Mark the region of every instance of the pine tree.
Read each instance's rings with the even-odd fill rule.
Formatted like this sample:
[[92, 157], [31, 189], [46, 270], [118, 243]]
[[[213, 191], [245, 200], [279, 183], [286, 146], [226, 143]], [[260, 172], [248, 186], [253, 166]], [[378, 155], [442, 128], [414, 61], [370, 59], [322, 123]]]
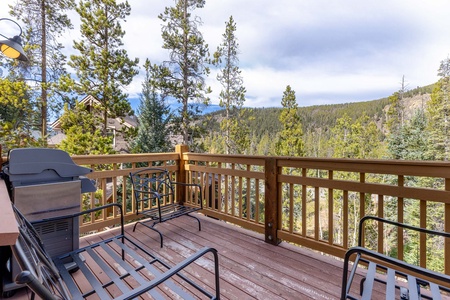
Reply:
[[335, 126], [331, 130], [331, 135], [328, 146], [332, 151], [332, 157], [341, 158], [353, 158], [354, 153], [351, 150], [350, 146], [352, 142], [351, 126], [352, 122], [351, 118], [345, 113], [341, 118], [337, 119]]
[[95, 0], [89, 1], [81, 0], [76, 10], [81, 18], [81, 32], [82, 40], [74, 42], [74, 48], [79, 51], [80, 55], [71, 55], [69, 65], [76, 70], [77, 82], [67, 78], [68, 87], [80, 94], [91, 95], [101, 103], [102, 132], [106, 135], [107, 127], [107, 119], [127, 116], [133, 113], [129, 102], [123, 88], [130, 84], [133, 78], [138, 72], [136, 68], [139, 61], [137, 58], [133, 60], [129, 59], [126, 50], [122, 49], [123, 44], [122, 39], [125, 33], [120, 24], [129, 15], [131, 9], [127, 1], [118, 4], [115, 0]]
[[142, 85], [142, 93], [140, 96], [140, 103], [138, 111], [139, 128], [137, 136], [133, 142], [132, 147], [132, 151], [135, 153], [156, 153], [169, 152], [172, 148], [169, 137], [169, 122], [171, 119], [170, 109], [168, 104], [166, 104], [165, 97], [157, 92], [154, 85], [152, 83], [152, 67], [149, 60], [145, 61], [144, 68], [146, 72], [144, 81]]
[[385, 151], [385, 146], [382, 140], [382, 135], [375, 122], [368, 116], [364, 113], [361, 117], [357, 119], [354, 126], [353, 131], [356, 135], [355, 140], [357, 140], [359, 144], [357, 153], [355, 157], [365, 159], [375, 159], [380, 158], [384, 155]]
[[72, 155], [110, 154], [115, 152], [112, 146], [112, 137], [103, 134], [101, 130], [101, 120], [95, 116], [100, 112], [101, 108], [95, 105], [88, 110], [85, 105], [77, 103], [74, 108], [69, 108], [67, 104], [65, 105], [63, 114], [60, 119], [61, 124], [61, 128], [66, 137], [60, 144], [58, 147]]
[[426, 117], [423, 111], [417, 111], [413, 116], [398, 132], [399, 133], [389, 136], [388, 145], [389, 152], [394, 159], [415, 160], [429, 160], [428, 153], [428, 134], [425, 134], [427, 127]]
[[163, 63], [158, 69], [158, 76], [157, 81], [164, 94], [175, 98], [181, 105], [178, 111], [176, 121], [179, 125], [177, 127], [179, 132], [182, 136], [184, 144], [194, 145], [194, 138], [199, 135], [199, 122], [195, 122], [202, 108], [201, 104], [209, 104], [209, 99], [206, 95], [211, 92], [209, 87], [205, 85], [205, 78], [209, 73], [209, 69], [206, 65], [208, 57], [208, 45], [206, 44], [198, 27], [201, 23], [201, 19], [190, 14], [196, 8], [202, 8], [205, 4], [205, 0], [176, 0], [175, 7], [166, 7], [164, 12], [158, 16], [165, 24], [162, 29], [163, 48], [170, 50], [170, 60]]
[[226, 149], [231, 149], [231, 152], [235, 154], [249, 154], [250, 140], [250, 133], [249, 124], [253, 119], [249, 113], [249, 109], [242, 108], [237, 110], [234, 114], [235, 116], [225, 123], [221, 123], [222, 131], [224, 128], [224, 124], [226, 124], [229, 132], [229, 143]]
[[298, 107], [295, 95], [295, 91], [288, 85], [284, 91], [281, 103], [283, 107], [279, 118], [283, 128], [278, 138], [275, 148], [276, 155], [291, 156], [303, 156], [304, 154], [303, 133], [302, 126], [298, 112]]
[[402, 114], [401, 116], [402, 109], [402, 105], [400, 96], [399, 92], [395, 92], [394, 94], [388, 97], [389, 105], [389, 107], [387, 113], [386, 127], [389, 132], [389, 133], [393, 134], [397, 133], [400, 129], [402, 125]]
[[304, 137], [305, 143], [305, 156], [312, 157], [327, 157], [327, 150], [326, 143], [328, 139], [326, 132], [320, 128], [308, 128]]
[[39, 120], [42, 140], [46, 145], [47, 127], [50, 112], [59, 112], [63, 103], [68, 100], [61, 92], [62, 88], [58, 85], [60, 77], [68, 74], [65, 68], [66, 56], [62, 54], [63, 46], [58, 40], [64, 33], [68, 29], [73, 29], [72, 23], [65, 12], [73, 9], [76, 6], [74, 0], [19, 0], [11, 9], [11, 15], [19, 19], [25, 24], [24, 37], [24, 41], [26, 53], [29, 63], [22, 64], [24, 75], [30, 85], [34, 85], [35, 92], [33, 96], [39, 109]]
[[36, 144], [32, 136], [32, 122], [33, 108], [29, 101], [28, 91], [29, 87], [22, 81], [12, 81], [0, 78], [0, 144], [3, 146], [2, 151], [7, 151], [14, 148], [36, 146]]
[[380, 138], [381, 134], [374, 121], [364, 114], [355, 121], [353, 121], [346, 113], [344, 116], [336, 121], [336, 125], [331, 129], [331, 135], [328, 146], [332, 151], [332, 157], [341, 158], [351, 158], [372, 159], [381, 157], [384, 153], [384, 149]]
[[243, 79], [238, 65], [239, 61], [238, 57], [239, 49], [236, 36], [235, 37], [236, 25], [231, 15], [226, 25], [225, 34], [224, 32], [222, 43], [214, 54], [214, 63], [222, 68], [217, 75], [217, 79], [221, 84], [223, 88], [219, 95], [219, 105], [225, 108], [225, 117], [221, 123], [221, 127], [225, 134], [226, 154], [242, 153], [242, 151], [248, 149], [249, 143], [249, 127], [244, 122], [246, 118], [244, 111], [241, 111], [245, 100], [245, 88], [243, 85]]
[[435, 160], [449, 160], [450, 156], [450, 94], [450, 57], [440, 62], [441, 63], [437, 74], [441, 77], [435, 85], [429, 102], [427, 108], [428, 129], [430, 140], [429, 138], [430, 145], [428, 155]]
[[[405, 80], [403, 75], [402, 80], [402, 86], [400, 90], [392, 95], [388, 98], [389, 103], [389, 107], [386, 116], [386, 123], [388, 146], [389, 150], [396, 151], [394, 148], [401, 145], [398, 144], [398, 138], [405, 133], [404, 126], [408, 126], [404, 116], [405, 112], [405, 106], [404, 108], [403, 98], [406, 92]], [[408, 130], [408, 128], [405, 129]]]

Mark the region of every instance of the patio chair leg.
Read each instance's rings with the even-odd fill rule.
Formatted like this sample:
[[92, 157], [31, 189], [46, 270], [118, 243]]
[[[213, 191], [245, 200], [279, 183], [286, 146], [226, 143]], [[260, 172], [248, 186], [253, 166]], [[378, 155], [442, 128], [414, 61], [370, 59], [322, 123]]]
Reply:
[[135, 232], [136, 227], [138, 223], [142, 223], [140, 222], [136, 222], [134, 226], [133, 227], [133, 232]]
[[364, 285], [366, 278], [363, 278], [360, 283], [360, 294], [362, 297], [364, 290]]
[[163, 245], [163, 237], [162, 233], [153, 227], [156, 223], [155, 223], [151, 226], [144, 224], [144, 222], [136, 222], [133, 228], [133, 232], [134, 232], [138, 223], [139, 223], [148, 228], [158, 233], [160, 237], [160, 246], [162, 249]]
[[199, 227], [199, 231], [201, 231], [201, 223], [199, 219], [199, 218], [196, 217], [189, 214], [186, 215], [197, 220]]

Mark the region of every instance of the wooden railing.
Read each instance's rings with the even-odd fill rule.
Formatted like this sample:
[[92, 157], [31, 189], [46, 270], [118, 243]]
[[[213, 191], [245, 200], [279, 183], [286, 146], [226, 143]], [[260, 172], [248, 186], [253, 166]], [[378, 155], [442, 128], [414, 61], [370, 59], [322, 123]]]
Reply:
[[[73, 156], [75, 163], [95, 169], [90, 178], [95, 179], [99, 188], [98, 192], [82, 196], [82, 207], [86, 208], [111, 202], [121, 202], [126, 212], [126, 220], [136, 219], [128, 173], [149, 165], [162, 166], [172, 171], [179, 180], [200, 183], [203, 188], [205, 214], [264, 234], [266, 242], [277, 245], [281, 240], [293, 243], [342, 258], [347, 248], [356, 244], [358, 220], [367, 213], [428, 228], [450, 231], [450, 162], [422, 162], [379, 160], [328, 159], [201, 154], [188, 152], [186, 147], [179, 146], [176, 152], [157, 154], [90, 156]], [[450, 241], [437, 241], [423, 235], [417, 236], [416, 249], [406, 249], [402, 237], [410, 237], [410, 232], [374, 225], [368, 227], [364, 239], [365, 245], [381, 252], [391, 252], [400, 259], [412, 259], [425, 268], [430, 262], [425, 250], [438, 244], [443, 253], [433, 251], [433, 255], [450, 258]], [[94, 215], [82, 221], [81, 232], [88, 232], [112, 225], [118, 220], [112, 211], [109, 215]], [[443, 268], [450, 275], [450, 259], [446, 259]], [[187, 196], [186, 202], [191, 202]]]
[[[365, 160], [238, 156], [184, 153], [185, 171], [195, 174], [194, 178], [204, 178], [207, 214], [265, 234], [267, 242], [276, 244], [281, 240], [297, 244], [339, 257], [343, 256], [346, 250], [357, 243], [357, 223], [362, 216], [370, 214], [416, 225], [450, 232], [450, 164], [445, 162], [413, 162], [382, 160]], [[367, 247], [374, 248], [380, 252], [393, 252], [400, 259], [406, 259], [425, 267], [430, 261], [426, 249], [432, 249], [433, 256], [450, 257], [450, 241], [442, 240], [437, 241], [423, 235], [418, 236], [417, 249], [405, 249], [402, 237], [412, 234], [401, 230], [385, 228], [374, 224], [375, 232], [366, 232], [364, 241]], [[446, 259], [444, 267], [446, 273], [450, 273], [450, 259]], [[441, 247], [444, 252], [436, 253], [435, 243], [446, 245]], [[389, 246], [387, 240], [392, 241], [395, 236], [395, 247]]]
[[[136, 220], [134, 195], [129, 177], [130, 172], [134, 172], [140, 169], [153, 166], [161, 167], [169, 170], [178, 176], [180, 167], [179, 165], [180, 157], [179, 153], [172, 153], [144, 154], [117, 155], [103, 155], [73, 156], [72, 159], [76, 164], [86, 166], [94, 171], [87, 176], [94, 181], [97, 187], [96, 192], [82, 194], [81, 199], [81, 206], [82, 210], [91, 208], [109, 203], [121, 203], [125, 216], [125, 221], [129, 221]], [[110, 213], [106, 214], [97, 215], [93, 213], [90, 217], [84, 218], [80, 221], [80, 233], [86, 233], [99, 230], [109, 226], [119, 224], [120, 220], [115, 211], [111, 211]]]

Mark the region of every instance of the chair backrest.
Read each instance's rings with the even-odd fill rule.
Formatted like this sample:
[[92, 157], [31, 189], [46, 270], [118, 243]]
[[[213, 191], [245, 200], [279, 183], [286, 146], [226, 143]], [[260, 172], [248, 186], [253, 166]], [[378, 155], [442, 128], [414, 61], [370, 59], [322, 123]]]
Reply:
[[17, 283], [26, 284], [37, 294], [44, 299], [71, 299], [68, 291], [62, 280], [58, 271], [49, 255], [46, 251], [38, 234], [32, 225], [14, 205], [13, 207], [19, 227], [19, 237], [15, 245], [11, 247], [14, 256], [22, 271], [15, 279]]
[[136, 213], [139, 213], [139, 210], [143, 210], [157, 207], [158, 203], [162, 206], [168, 204], [172, 204], [175, 200], [175, 191], [171, 179], [171, 175], [167, 170], [159, 168], [148, 168], [130, 174], [134, 194], [136, 203]]

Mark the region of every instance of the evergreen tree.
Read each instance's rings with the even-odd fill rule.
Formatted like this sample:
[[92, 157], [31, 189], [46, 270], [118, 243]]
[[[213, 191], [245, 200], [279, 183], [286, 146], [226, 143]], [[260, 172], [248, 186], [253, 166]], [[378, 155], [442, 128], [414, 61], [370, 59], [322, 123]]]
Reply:
[[256, 150], [255, 153], [251, 153], [251, 154], [256, 155], [261, 155], [266, 156], [270, 155], [275, 152], [275, 146], [273, 142], [273, 137], [270, 136], [268, 132], [266, 132], [260, 137], [251, 139], [255, 145]]
[[209, 133], [211, 134], [205, 136], [205, 140], [204, 142], [207, 149], [205, 150], [209, 153], [214, 154], [221, 154], [225, 153], [225, 144], [223, 136], [214, 132]]
[[276, 155], [291, 156], [303, 156], [304, 154], [303, 133], [302, 126], [298, 112], [298, 107], [295, 95], [295, 91], [288, 85], [284, 91], [281, 103], [283, 107], [279, 118], [283, 128], [278, 138], [275, 148]]
[[389, 132], [389, 133], [393, 134], [397, 133], [400, 129], [402, 125], [402, 110], [403, 112], [401, 100], [399, 92], [395, 92], [394, 94], [388, 97], [389, 103], [389, 107], [387, 113], [386, 127]]
[[354, 154], [351, 151], [351, 147], [349, 146], [352, 142], [351, 127], [352, 121], [350, 117], [345, 113], [344, 116], [336, 120], [336, 124], [331, 130], [331, 135], [328, 146], [332, 151], [332, 157], [341, 158], [352, 158]]
[[76, 10], [79, 14], [81, 19], [81, 32], [82, 40], [74, 42], [74, 48], [79, 51], [80, 55], [71, 55], [69, 65], [76, 70], [77, 82], [68, 78], [66, 83], [68, 87], [80, 94], [91, 95], [101, 103], [102, 132], [106, 135], [107, 127], [107, 119], [127, 116], [133, 114], [131, 107], [123, 88], [130, 84], [137, 71], [136, 67], [139, 61], [137, 58], [133, 60], [129, 59], [126, 51], [122, 48], [123, 44], [122, 39], [125, 33], [120, 24], [130, 13], [130, 7], [127, 1], [117, 4], [115, 0], [95, 0], [89, 1], [81, 0]]
[[162, 29], [163, 48], [170, 50], [170, 60], [163, 63], [158, 69], [158, 76], [157, 81], [164, 94], [174, 97], [181, 105], [177, 114], [176, 122], [178, 123], [177, 130], [182, 136], [184, 143], [193, 146], [195, 137], [199, 136], [199, 122], [195, 122], [197, 119], [202, 107], [202, 103], [206, 105], [210, 102], [206, 94], [210, 93], [210, 88], [205, 86], [205, 78], [209, 73], [209, 69], [206, 65], [208, 53], [208, 47], [197, 27], [201, 24], [201, 19], [190, 14], [196, 8], [202, 8], [205, 4], [205, 0], [176, 0], [175, 7], [166, 7], [164, 12], [158, 16], [165, 24]]
[[158, 94], [152, 82], [152, 67], [149, 60], [145, 61], [144, 68], [146, 72], [144, 81], [142, 85], [142, 93], [140, 96], [140, 103], [138, 113], [139, 126], [137, 136], [133, 142], [132, 147], [132, 151], [135, 153], [156, 153], [169, 152], [172, 148], [169, 137], [169, 122], [171, 118], [169, 106], [166, 102], [164, 96]]
[[237, 109], [235, 113], [233, 113], [234, 117], [229, 120], [225, 123], [221, 123], [221, 127], [223, 131], [224, 127], [226, 123], [229, 133], [229, 137], [230, 137], [227, 149], [231, 149], [231, 152], [235, 154], [249, 154], [250, 140], [250, 131], [248, 123], [252, 121], [252, 117], [249, 113], [249, 109], [242, 108], [241, 109]]
[[74, 0], [20, 0], [14, 6], [10, 6], [11, 10], [11, 15], [19, 19], [25, 24], [24, 39], [25, 49], [29, 62], [22, 65], [23, 76], [27, 78], [30, 86], [34, 86], [33, 88], [35, 92], [32, 96], [35, 100], [38, 109], [39, 121], [41, 132], [42, 141], [46, 144], [47, 129], [47, 123], [51, 112], [58, 112], [62, 107], [62, 103], [68, 99], [61, 93], [61, 88], [58, 83], [61, 76], [68, 74], [65, 68], [66, 56], [62, 54], [63, 46], [58, 40], [64, 33], [68, 29], [73, 29], [72, 23], [65, 12], [75, 7]]
[[405, 94], [405, 90], [404, 75], [402, 78], [402, 87], [400, 91], [396, 92], [388, 98], [389, 103], [389, 107], [387, 111], [386, 121], [385, 123], [387, 131], [388, 141], [388, 147], [390, 151], [396, 151], [394, 148], [401, 146], [398, 139], [404, 136], [405, 132], [410, 128], [403, 128], [408, 123], [404, 116], [405, 109], [403, 101], [403, 98]]
[[450, 88], [450, 58], [448, 58], [441, 62], [438, 74], [441, 77], [436, 84], [431, 95], [431, 99], [428, 104], [427, 109], [428, 127], [430, 145], [428, 154], [431, 159], [438, 160], [449, 160], [450, 156], [450, 100], [449, 96]]
[[72, 155], [108, 154], [113, 154], [114, 150], [112, 147], [112, 137], [103, 134], [101, 130], [102, 124], [100, 119], [96, 117], [100, 112], [101, 108], [94, 105], [89, 111], [84, 104], [78, 104], [73, 108], [69, 108], [67, 104], [65, 105], [63, 114], [60, 119], [62, 131], [65, 133], [66, 137], [58, 147]]
[[418, 111], [413, 116], [411, 120], [409, 121], [395, 134], [390, 135], [388, 142], [388, 148], [391, 155], [394, 159], [415, 160], [428, 160], [428, 135], [424, 134], [427, 129], [427, 124], [425, 115], [423, 111]]
[[214, 63], [222, 67], [217, 76], [217, 79], [221, 84], [223, 88], [219, 96], [219, 105], [225, 108], [225, 117], [221, 123], [221, 127], [225, 134], [226, 154], [237, 153], [242, 153], [242, 151], [248, 149], [249, 141], [249, 128], [247, 124], [243, 124], [245, 119], [245, 114], [241, 110], [245, 100], [245, 88], [243, 85], [243, 79], [238, 65], [239, 61], [238, 57], [239, 47], [235, 34], [236, 25], [231, 15], [226, 25], [222, 43], [214, 54]]
[[341, 158], [354, 158], [371, 159], [382, 157], [384, 150], [382, 146], [383, 144], [380, 138], [381, 134], [376, 125], [366, 114], [364, 114], [354, 122], [351, 119], [346, 113], [343, 117], [338, 119], [335, 126], [331, 129], [331, 137], [329, 141], [329, 146], [332, 151], [332, 157]]
[[326, 144], [328, 137], [322, 128], [308, 128], [304, 137], [305, 143], [305, 156], [312, 157], [326, 157], [328, 156]]
[[[372, 159], [381, 157], [383, 153], [382, 143], [380, 139], [380, 133], [375, 123], [365, 113], [354, 122], [346, 113], [344, 116], [336, 121], [336, 125], [332, 128], [328, 146], [332, 151], [332, 157], [341, 158], [358, 158], [365, 159], [372, 158]], [[358, 216], [361, 203], [359, 197], [354, 193], [349, 193], [347, 201], [348, 205], [348, 210], [353, 212], [349, 214], [348, 227], [349, 245], [355, 245], [357, 240], [357, 226], [360, 216]], [[335, 217], [336, 223], [334, 235], [339, 242], [343, 236], [342, 228], [342, 224], [344, 212], [344, 196], [342, 191], [336, 191], [333, 195], [333, 210], [336, 215]], [[333, 179], [340, 180], [355, 181], [359, 180], [359, 175], [353, 172], [336, 172]], [[368, 194], [364, 205], [368, 205], [370, 197]], [[377, 181], [376, 177], [369, 180]], [[366, 206], [365, 211], [371, 211]]]
[[0, 144], [3, 146], [1, 150], [6, 152], [11, 149], [19, 147], [25, 147], [36, 146], [35, 142], [32, 136], [32, 119], [33, 111], [32, 106], [29, 101], [28, 91], [29, 87], [22, 81], [17, 81], [13, 82], [7, 79], [0, 78]]

